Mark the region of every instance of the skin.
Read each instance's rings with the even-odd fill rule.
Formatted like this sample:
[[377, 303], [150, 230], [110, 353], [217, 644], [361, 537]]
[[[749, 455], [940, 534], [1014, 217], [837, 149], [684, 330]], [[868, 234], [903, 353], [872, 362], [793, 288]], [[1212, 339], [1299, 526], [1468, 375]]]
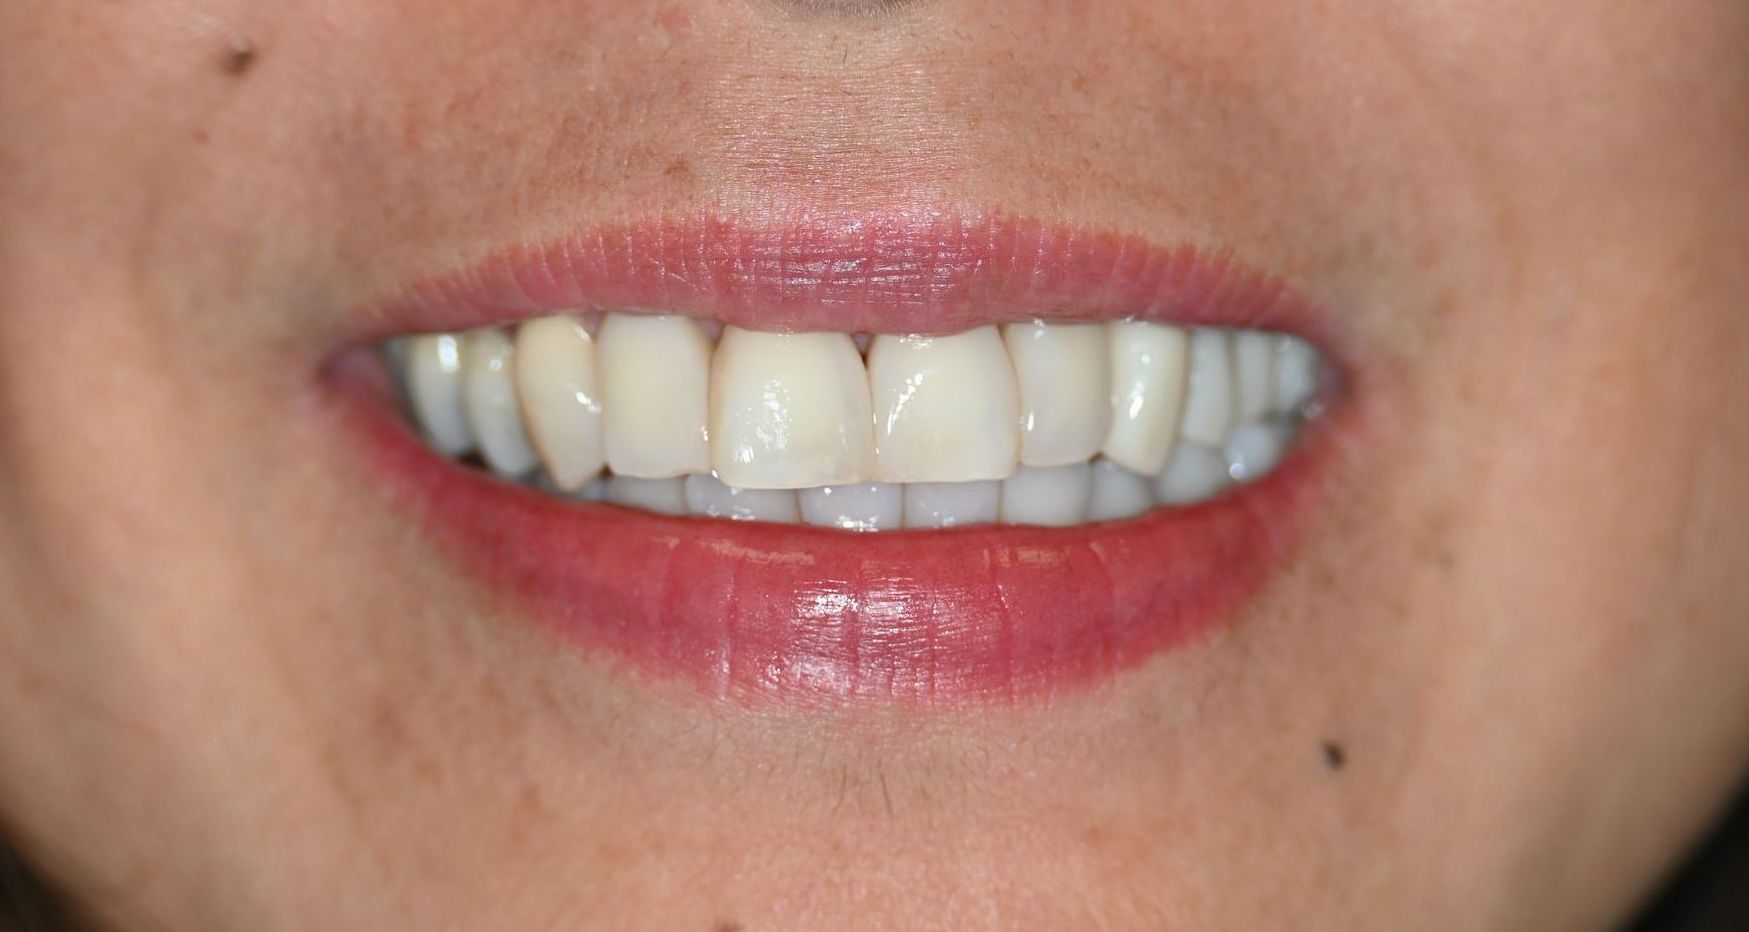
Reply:
[[[1749, 761], [1749, 315], [1749, 5], [1725, 0], [1656, 3], [1150, 0], [871, 3], [219, 0], [92, 5], [26, 0], [0, 5], [0, 523], [0, 824], [78, 900], [116, 929], [647, 928], [1600, 929], [1622, 920], [1714, 813]], [[1001, 210], [1226, 249], [1287, 278], [1331, 310], [1354, 356], [1354, 428], [1305, 545], [1228, 632], [1083, 694], [1016, 708], [794, 710], [719, 705], [557, 644], [432, 546], [366, 470], [320, 394], [318, 374], [354, 307], [507, 245], [619, 219], [707, 208], [760, 221], [820, 208]]]

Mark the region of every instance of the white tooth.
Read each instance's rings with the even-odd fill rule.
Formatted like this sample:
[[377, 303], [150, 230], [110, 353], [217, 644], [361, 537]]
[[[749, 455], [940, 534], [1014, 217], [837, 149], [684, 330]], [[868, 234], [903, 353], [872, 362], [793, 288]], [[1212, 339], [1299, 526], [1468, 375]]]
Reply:
[[578, 489], [569, 493], [569, 497], [576, 501], [591, 502], [598, 502], [607, 500], [609, 486], [612, 480], [603, 474], [593, 479]]
[[796, 492], [788, 490], [756, 490], [733, 487], [708, 474], [694, 474], [686, 477], [684, 484], [687, 509], [693, 515], [738, 520], [795, 523], [801, 520]]
[[1128, 518], [1149, 511], [1155, 505], [1154, 483], [1151, 478], [1138, 475], [1109, 460], [1099, 459], [1092, 464], [1092, 488], [1088, 511], [1088, 521], [1106, 521]]
[[899, 529], [903, 524], [903, 500], [904, 486], [897, 484], [866, 483], [853, 485], [805, 489], [798, 493], [803, 518], [808, 524], [860, 531], [882, 531]]
[[654, 479], [616, 476], [607, 481], [606, 501], [626, 507], [668, 515], [680, 516], [688, 513], [683, 479], [678, 477]]
[[487, 463], [496, 473], [508, 477], [520, 477], [535, 469], [538, 459], [523, 430], [513, 373], [514, 346], [506, 335], [496, 328], [482, 328], [467, 333], [463, 347], [463, 406], [469, 424]]
[[1086, 520], [1092, 489], [1092, 475], [1090, 463], [1054, 467], [1023, 467], [1003, 483], [1001, 502], [1001, 518], [1004, 523], [1056, 527], [1078, 524]]
[[1147, 475], [1157, 475], [1167, 464], [1178, 430], [1186, 386], [1189, 340], [1185, 331], [1177, 327], [1143, 322], [1125, 321], [1107, 325], [1111, 359], [1110, 403], [1112, 408], [1111, 427], [1102, 447], [1103, 455], [1132, 471]]
[[1047, 467], [1085, 462], [1096, 456], [1109, 430], [1111, 419], [1109, 341], [1103, 324], [1048, 324], [1037, 321], [1005, 325], [1003, 332], [1019, 386], [1022, 438], [1020, 460], [1025, 465]]
[[516, 384], [528, 433], [555, 486], [569, 492], [583, 487], [601, 471], [605, 457], [601, 432], [601, 407], [593, 340], [580, 322], [569, 316], [554, 316], [523, 323], [517, 331], [515, 365]]
[[1170, 505], [1195, 503], [1211, 498], [1231, 484], [1228, 465], [1221, 453], [1193, 442], [1184, 442], [1179, 444], [1171, 462], [1156, 484], [1156, 493], [1160, 503]]
[[597, 353], [603, 409], [602, 422], [607, 463], [616, 475], [646, 478], [667, 478], [710, 471], [707, 423], [711, 346], [699, 326], [686, 317], [608, 314], [599, 331]]
[[717, 476], [730, 485], [752, 489], [796, 489], [866, 481], [873, 473], [873, 440], [868, 378], [851, 336], [841, 333], [766, 333], [726, 327], [713, 359], [710, 425], [712, 463]]
[[458, 456], [472, 449], [474, 442], [462, 403], [462, 339], [456, 334], [425, 334], [407, 338], [406, 391], [415, 417], [435, 449], [447, 456]]
[[1237, 420], [1248, 421], [1260, 419], [1270, 411], [1273, 392], [1273, 366], [1276, 349], [1276, 335], [1256, 330], [1243, 330], [1233, 334], [1233, 353], [1237, 399]]
[[875, 419], [876, 479], [893, 482], [956, 482], [1006, 478], [1017, 467], [1019, 446], [1018, 395], [1013, 368], [997, 328], [990, 326], [947, 337], [876, 335], [869, 352], [868, 366]]
[[1223, 450], [1229, 465], [1229, 473], [1235, 482], [1250, 482], [1262, 477], [1279, 465], [1292, 437], [1292, 431], [1285, 425], [1272, 422], [1249, 422], [1236, 427]]
[[999, 519], [1002, 483], [995, 481], [953, 483], [911, 483], [904, 486], [904, 527], [909, 528], [943, 528], [994, 523]]
[[1211, 328], [1198, 328], [1192, 331], [1190, 342], [1190, 369], [1180, 434], [1185, 439], [1218, 449], [1224, 442], [1232, 426], [1235, 397], [1232, 358], [1229, 335], [1225, 331]]
[[1318, 387], [1322, 362], [1319, 353], [1308, 341], [1295, 336], [1281, 335], [1276, 338], [1276, 351], [1272, 406], [1275, 412], [1283, 414], [1294, 414], [1311, 401]]

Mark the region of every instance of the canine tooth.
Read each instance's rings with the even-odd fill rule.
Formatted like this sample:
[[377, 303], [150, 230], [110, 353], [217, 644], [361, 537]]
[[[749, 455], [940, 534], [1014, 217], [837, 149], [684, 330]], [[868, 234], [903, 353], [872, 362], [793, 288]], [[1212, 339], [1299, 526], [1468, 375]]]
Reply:
[[1136, 473], [1155, 475], [1167, 465], [1177, 434], [1185, 395], [1189, 339], [1184, 330], [1173, 326], [1124, 320], [1108, 325], [1111, 365], [1110, 400], [1112, 411], [1110, 431], [1101, 448], [1105, 456]]
[[1275, 335], [1261, 331], [1246, 330], [1236, 332], [1233, 336], [1234, 379], [1236, 391], [1237, 420], [1254, 421], [1269, 413], [1273, 398], [1273, 365], [1276, 352]]
[[804, 489], [798, 493], [803, 518], [808, 524], [860, 531], [877, 531], [894, 530], [903, 526], [904, 485], [882, 483], [863, 483], [861, 484]]
[[706, 427], [707, 421], [711, 347], [701, 329], [688, 318], [673, 315], [655, 316], [609, 314], [603, 321], [598, 338], [597, 357], [603, 408], [602, 426], [607, 463], [616, 475], [643, 478], [667, 478], [710, 471], [710, 454]]
[[1319, 352], [1307, 341], [1297, 336], [1281, 335], [1276, 338], [1276, 351], [1272, 406], [1278, 414], [1295, 414], [1314, 397], [1318, 387], [1322, 362]]
[[678, 516], [687, 514], [687, 505], [683, 479], [678, 477], [651, 479], [621, 476], [614, 476], [607, 482], [606, 501], [626, 507], [668, 515]]
[[496, 328], [482, 328], [467, 333], [463, 347], [463, 408], [487, 464], [498, 474], [508, 477], [523, 477], [538, 465], [538, 459], [523, 430], [513, 373], [514, 346], [506, 335]]
[[1190, 369], [1180, 433], [1184, 439], [1218, 449], [1224, 442], [1232, 426], [1235, 399], [1232, 358], [1229, 335], [1225, 331], [1211, 328], [1196, 328], [1190, 336]]
[[876, 335], [867, 362], [874, 410], [876, 462], [875, 479], [894, 482], [958, 482], [1006, 478], [1017, 466], [1019, 447], [1019, 403], [1014, 371], [997, 328], [988, 326], [948, 337]]
[[416, 335], [407, 339], [406, 364], [406, 391], [414, 416], [436, 450], [447, 456], [458, 456], [469, 451], [474, 445], [473, 434], [468, 425], [462, 399], [462, 339], [454, 333]]
[[858, 483], [867, 480], [873, 472], [873, 440], [868, 378], [860, 355], [848, 334], [820, 332], [786, 334], [749, 331], [727, 326], [713, 358], [710, 425], [712, 464], [718, 477], [731, 485], [751, 489], [790, 489]]
[[1128, 518], [1149, 511], [1155, 504], [1154, 484], [1153, 480], [1130, 471], [1110, 460], [1100, 459], [1091, 465], [1091, 492], [1087, 515], [1088, 521], [1106, 521]]
[[907, 484], [904, 489], [904, 527], [909, 528], [941, 528], [994, 523], [999, 519], [1002, 483], [995, 481], [936, 483], [924, 482]]
[[1109, 340], [1102, 324], [1048, 324], [1036, 321], [1005, 325], [1003, 333], [1014, 368], [1019, 390], [1022, 439], [1020, 461], [1026, 466], [1053, 467], [1085, 462], [1096, 455], [1107, 435], [1111, 421]]
[[1268, 422], [1250, 422], [1241, 425], [1233, 431], [1224, 449], [1225, 457], [1229, 465], [1229, 473], [1235, 482], [1253, 482], [1277, 467], [1280, 463], [1291, 439], [1291, 431], [1284, 425]]
[[598, 388], [594, 342], [579, 320], [563, 315], [524, 322], [517, 330], [514, 375], [528, 433], [553, 483], [566, 492], [582, 488], [602, 470], [605, 456], [601, 432], [601, 402]]
[[684, 481], [684, 494], [687, 511], [693, 515], [737, 520], [794, 523], [800, 519], [796, 492], [788, 490], [761, 490], [737, 488], [726, 484], [716, 477], [708, 474], [691, 474]]
[[1001, 499], [1001, 518], [1004, 523], [1057, 527], [1073, 525], [1086, 520], [1092, 489], [1091, 467], [1087, 462], [1072, 465], [1053, 467], [1022, 467], [1003, 483]]
[[1181, 442], [1178, 447], [1169, 466], [1156, 482], [1156, 493], [1161, 504], [1189, 504], [1212, 498], [1231, 483], [1227, 460], [1218, 452], [1195, 442]]

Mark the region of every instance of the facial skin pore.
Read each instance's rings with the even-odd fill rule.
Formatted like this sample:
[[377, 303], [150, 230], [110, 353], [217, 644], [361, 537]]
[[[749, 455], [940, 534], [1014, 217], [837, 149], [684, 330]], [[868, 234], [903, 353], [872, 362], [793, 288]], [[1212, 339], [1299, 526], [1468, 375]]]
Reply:
[[[183, 0], [105, 6], [27, 0], [0, 5], [0, 605], [0, 823], [73, 894], [118, 928], [1061, 928], [1598, 929], [1622, 918], [1715, 812], [1749, 757], [1749, 263], [1749, 6], [1728, 0], [1636, 4], [1214, 0], [798, 2]], [[557, 644], [433, 545], [420, 522], [361, 469], [320, 375], [362, 306], [507, 247], [619, 221], [705, 213], [761, 222], [946, 210], [1032, 216], [1230, 253], [1282, 277], [1329, 309], [1355, 361], [1349, 400], [1358, 413], [1308, 542], [1230, 631], [1077, 696], [1010, 707], [805, 711], [725, 705]]]

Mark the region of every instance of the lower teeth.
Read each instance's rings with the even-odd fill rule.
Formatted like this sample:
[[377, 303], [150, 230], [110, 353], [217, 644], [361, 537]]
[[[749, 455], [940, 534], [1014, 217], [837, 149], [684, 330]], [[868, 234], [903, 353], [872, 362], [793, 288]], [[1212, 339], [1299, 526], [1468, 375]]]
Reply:
[[597, 324], [565, 315], [460, 334], [435, 334], [391, 340], [386, 354], [412, 415], [434, 449], [453, 458], [475, 453], [495, 473], [560, 496], [667, 514], [877, 531], [1004, 524], [1058, 527], [1133, 517], [1157, 507], [1196, 504], [1275, 470], [1313, 409], [1324, 363], [1310, 343], [1279, 334], [1122, 321], [1108, 324], [1012, 324], [943, 337], [765, 334], [728, 327], [715, 347], [696, 323], [684, 318], [613, 314]]

